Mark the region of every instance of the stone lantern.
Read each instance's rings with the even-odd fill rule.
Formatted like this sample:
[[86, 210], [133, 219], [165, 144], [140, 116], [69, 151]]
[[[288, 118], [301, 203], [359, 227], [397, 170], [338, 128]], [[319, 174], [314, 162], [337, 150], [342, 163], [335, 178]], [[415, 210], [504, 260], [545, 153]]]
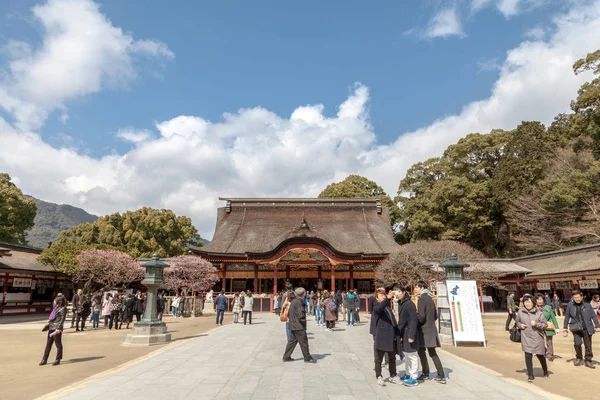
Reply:
[[148, 289], [146, 301], [146, 305], [142, 320], [134, 324], [134, 332], [127, 335], [124, 344], [135, 346], [148, 346], [166, 343], [171, 340], [171, 334], [167, 332], [167, 327], [165, 323], [157, 318], [157, 295], [158, 289], [163, 282], [163, 269], [169, 265], [161, 260], [158, 254], [153, 254], [152, 258], [148, 259], [139, 259], [141, 266], [146, 268], [145, 278], [142, 282]]
[[444, 261], [441, 265], [445, 271], [445, 281], [452, 280], [464, 280], [464, 268], [468, 266], [466, 263], [459, 261], [456, 254], [452, 254], [448, 260]]

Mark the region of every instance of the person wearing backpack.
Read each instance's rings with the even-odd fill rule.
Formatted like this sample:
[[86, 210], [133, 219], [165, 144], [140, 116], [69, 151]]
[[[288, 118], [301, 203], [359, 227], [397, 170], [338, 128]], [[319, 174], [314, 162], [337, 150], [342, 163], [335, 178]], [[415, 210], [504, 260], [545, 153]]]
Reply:
[[324, 300], [322, 301], [322, 305], [325, 311], [325, 316], [326, 326], [327, 330], [331, 332], [335, 326], [337, 319], [336, 313], [337, 307], [335, 299], [335, 295], [330, 295], [326, 291], [324, 294]]

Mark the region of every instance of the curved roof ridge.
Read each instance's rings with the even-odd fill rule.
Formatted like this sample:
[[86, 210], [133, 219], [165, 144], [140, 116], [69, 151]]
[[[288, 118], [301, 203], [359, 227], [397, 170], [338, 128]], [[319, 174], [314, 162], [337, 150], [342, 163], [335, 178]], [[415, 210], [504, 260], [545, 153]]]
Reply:
[[244, 223], [246, 215], [246, 208], [244, 208], [242, 219], [236, 230], [236, 231], [227, 247], [225, 252], [229, 251], [230, 248], [235, 241], [235, 240], [237, 237], [241, 228]]

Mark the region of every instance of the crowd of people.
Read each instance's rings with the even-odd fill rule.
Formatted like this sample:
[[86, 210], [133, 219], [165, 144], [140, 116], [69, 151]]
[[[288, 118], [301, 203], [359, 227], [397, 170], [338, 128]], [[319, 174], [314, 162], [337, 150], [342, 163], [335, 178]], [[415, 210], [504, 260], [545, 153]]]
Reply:
[[[553, 339], [561, 329], [556, 317], [562, 313], [562, 301], [555, 301], [558, 297], [555, 293], [552, 297], [548, 294], [524, 294], [518, 306], [514, 300], [514, 293], [510, 292], [508, 298], [508, 316], [505, 329], [511, 332], [511, 340], [520, 341], [522, 350], [524, 354], [528, 381], [533, 382], [535, 378], [533, 371], [533, 356], [535, 355], [541, 365], [543, 377], [549, 378], [548, 363], [555, 360]], [[600, 311], [600, 296], [594, 295], [590, 303], [586, 302], [581, 291], [575, 289], [564, 313], [564, 319], [562, 329], [563, 336], [568, 338], [569, 332], [572, 334], [575, 353], [573, 364], [577, 366], [584, 366], [591, 369], [596, 369], [593, 361], [592, 338], [594, 333], [600, 331], [600, 324], [598, 318]], [[513, 327], [509, 327], [513, 318], [515, 322]]]
[[[389, 372], [388, 382], [413, 387], [431, 378], [428, 357], [432, 359], [437, 372], [434, 381], [444, 384], [446, 380], [444, 369], [436, 350], [440, 343], [436, 327], [437, 311], [433, 299], [433, 294], [429, 291], [427, 283], [420, 280], [413, 291], [418, 298], [418, 307], [412, 302], [410, 290], [398, 285], [388, 292], [384, 286], [377, 285], [375, 292], [368, 300], [370, 317], [370, 333], [373, 338], [374, 360], [374, 369], [378, 385], [385, 386], [385, 381], [382, 374], [382, 368], [387, 365]], [[307, 292], [302, 288], [295, 288], [288, 281], [285, 292], [277, 295], [275, 309], [281, 320], [286, 322], [287, 345], [283, 357], [283, 362], [293, 361], [291, 357], [296, 345], [300, 345], [306, 363], [317, 363], [310, 353], [306, 329], [306, 315], [314, 315], [317, 326], [325, 326], [329, 332], [341, 318], [349, 327], [359, 323], [360, 299], [356, 291], [331, 293], [327, 291]], [[396, 367], [397, 357], [405, 361], [405, 372], [399, 377]], [[421, 374], [417, 373], [421, 364]], [[396, 298], [397, 306], [393, 307]]]

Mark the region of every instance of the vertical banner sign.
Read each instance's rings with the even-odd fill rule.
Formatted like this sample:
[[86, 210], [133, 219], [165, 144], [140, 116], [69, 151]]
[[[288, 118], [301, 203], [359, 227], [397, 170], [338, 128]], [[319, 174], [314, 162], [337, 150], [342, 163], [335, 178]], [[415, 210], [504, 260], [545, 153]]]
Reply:
[[450, 309], [454, 342], [481, 342], [485, 344], [485, 335], [482, 322], [480, 305], [476, 281], [447, 281], [448, 298], [450, 305]]

